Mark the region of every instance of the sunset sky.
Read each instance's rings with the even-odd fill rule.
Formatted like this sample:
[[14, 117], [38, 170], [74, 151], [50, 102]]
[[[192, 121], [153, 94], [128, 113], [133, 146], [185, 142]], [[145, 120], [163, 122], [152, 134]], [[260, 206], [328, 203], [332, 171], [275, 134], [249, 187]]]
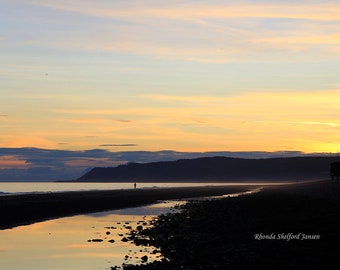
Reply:
[[104, 0], [0, 0], [0, 147], [34, 147], [67, 150], [103, 149], [113, 151], [159, 150], [168, 149], [179, 151], [272, 151], [335, 152], [340, 150], [340, 9], [339, 0], [322, 1], [258, 0], [249, 1], [193, 0], [182, 1]]

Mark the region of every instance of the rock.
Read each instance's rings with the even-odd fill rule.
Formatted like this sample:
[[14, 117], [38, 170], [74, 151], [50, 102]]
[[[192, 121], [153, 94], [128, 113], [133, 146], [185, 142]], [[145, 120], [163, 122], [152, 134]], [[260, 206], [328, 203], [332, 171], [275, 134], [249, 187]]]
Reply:
[[108, 231], [107, 230], [106, 235], [110, 235], [112, 233]]
[[143, 263], [148, 261], [148, 256], [147, 255], [143, 255], [145, 256], [141, 257], [141, 259]]
[[113, 243], [116, 241], [113, 239], [110, 240], [108, 240], [108, 242]]
[[125, 237], [124, 237], [120, 240], [123, 242], [128, 242], [130, 240], [128, 239]]
[[143, 226], [139, 225], [139, 227], [138, 225], [136, 229], [139, 231], [143, 230]]
[[93, 239], [90, 241], [95, 242], [103, 242], [103, 239]]

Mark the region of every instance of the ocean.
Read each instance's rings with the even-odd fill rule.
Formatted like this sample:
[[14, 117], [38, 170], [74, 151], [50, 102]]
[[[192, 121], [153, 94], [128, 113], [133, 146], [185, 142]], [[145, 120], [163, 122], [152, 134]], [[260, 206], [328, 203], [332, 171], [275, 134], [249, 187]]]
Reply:
[[[0, 182], [0, 196], [3, 195], [13, 194], [28, 193], [54, 192], [73, 191], [107, 190], [134, 189], [134, 183], [129, 182], [107, 183], [76, 183], [72, 182], [68, 183], [62, 182]], [[241, 183], [237, 182], [227, 183], [152, 183], [154, 182], [146, 183], [137, 183], [137, 188], [159, 188], [182, 187], [205, 186], [217, 186], [222, 185], [226, 186], [231, 185], [247, 185], [251, 184], [258, 185], [272, 185], [283, 184], [278, 182], [272, 183], [264, 182], [255, 182]]]

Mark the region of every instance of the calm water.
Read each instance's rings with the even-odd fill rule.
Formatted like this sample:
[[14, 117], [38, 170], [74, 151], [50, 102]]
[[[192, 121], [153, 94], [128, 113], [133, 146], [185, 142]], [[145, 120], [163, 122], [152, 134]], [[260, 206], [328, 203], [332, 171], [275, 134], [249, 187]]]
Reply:
[[[125, 235], [129, 230], [125, 227], [130, 225], [133, 229], [140, 225], [147, 227], [143, 223], [150, 220], [159, 214], [169, 212], [172, 205], [179, 203], [184, 203], [182, 200], [156, 204], [145, 207], [132, 208], [107, 212], [96, 213], [91, 215], [81, 215], [42, 222], [26, 226], [22, 226], [6, 230], [0, 230], [0, 269], [7, 270], [97, 270], [109, 270], [111, 266], [120, 266], [124, 263], [141, 263], [141, 257], [145, 255], [149, 256], [150, 260], [155, 259], [161, 254], [149, 255], [153, 248], [138, 247], [128, 242], [121, 241]], [[95, 242], [88, 240], [99, 239], [104, 240], [101, 242]], [[108, 241], [114, 239], [113, 243]], [[128, 259], [124, 258], [127, 254]]]
[[[133, 183], [66, 183], [44, 182], [0, 182], [0, 195], [7, 194], [25, 193], [40, 192], [54, 192], [69, 191], [92, 190], [106, 190], [129, 189], [133, 189]], [[150, 188], [173, 187], [203, 186], [222, 185], [249, 185], [249, 183], [137, 183], [137, 188]], [[250, 183], [256, 185], [276, 185], [282, 183], [258, 183]]]

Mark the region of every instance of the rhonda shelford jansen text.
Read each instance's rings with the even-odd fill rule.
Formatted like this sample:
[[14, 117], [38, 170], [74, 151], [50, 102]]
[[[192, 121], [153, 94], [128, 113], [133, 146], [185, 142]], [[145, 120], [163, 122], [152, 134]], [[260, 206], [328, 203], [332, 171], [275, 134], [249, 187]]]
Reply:
[[257, 233], [259, 234], [254, 234], [254, 239], [257, 240], [284, 240], [288, 241], [293, 240], [318, 240], [321, 238], [320, 235], [316, 234], [295, 233], [278, 233], [280, 234], [274, 233], [269, 234]]

